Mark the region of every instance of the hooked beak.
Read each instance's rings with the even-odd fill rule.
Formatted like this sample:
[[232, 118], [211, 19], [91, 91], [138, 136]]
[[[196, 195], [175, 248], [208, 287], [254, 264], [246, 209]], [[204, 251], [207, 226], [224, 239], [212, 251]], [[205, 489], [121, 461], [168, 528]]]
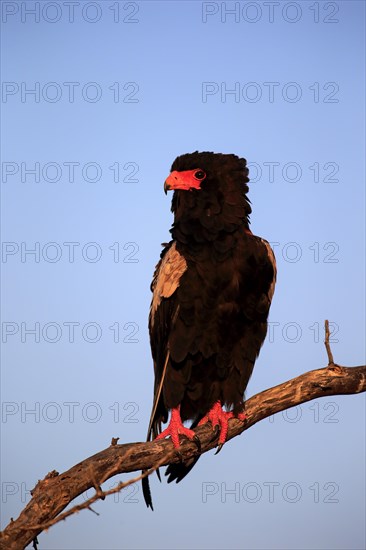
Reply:
[[195, 177], [195, 173], [199, 172], [201, 170], [195, 169], [194, 170], [180, 171], [172, 171], [166, 179], [164, 183], [164, 190], [165, 194], [170, 190], [186, 190], [199, 189], [202, 182], [202, 180]]
[[174, 171], [169, 174], [164, 183], [164, 193], [167, 194], [167, 191], [176, 189], [175, 188], [175, 187], [179, 181], [179, 176], [178, 172]]

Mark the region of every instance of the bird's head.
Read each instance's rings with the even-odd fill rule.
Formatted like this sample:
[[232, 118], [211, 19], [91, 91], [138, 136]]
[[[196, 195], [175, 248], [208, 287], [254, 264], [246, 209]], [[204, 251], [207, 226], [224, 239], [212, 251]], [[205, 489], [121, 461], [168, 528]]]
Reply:
[[251, 209], [249, 200], [247, 196], [248, 189], [248, 170], [245, 159], [232, 154], [223, 154], [208, 152], [195, 152], [177, 157], [173, 163], [170, 174], [164, 182], [164, 191], [173, 190], [172, 210], [175, 215], [174, 225], [190, 223], [195, 225], [199, 223], [208, 230], [220, 227], [230, 231], [237, 225], [244, 225], [248, 227]]

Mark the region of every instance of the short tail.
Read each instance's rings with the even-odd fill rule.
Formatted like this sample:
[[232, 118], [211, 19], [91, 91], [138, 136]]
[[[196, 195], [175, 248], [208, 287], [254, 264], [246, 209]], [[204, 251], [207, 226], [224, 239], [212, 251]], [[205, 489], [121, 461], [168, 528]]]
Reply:
[[[174, 481], [178, 483], [187, 475], [199, 460], [200, 456], [198, 456], [181, 463], [173, 464], [168, 466], [165, 472], [165, 475], [168, 476], [167, 482], [170, 483]], [[196, 428], [199, 422], [203, 416], [199, 415], [191, 424], [190, 429]]]
[[174, 464], [169, 465], [166, 470], [165, 475], [168, 476], [167, 482], [170, 483], [174, 481], [178, 483], [188, 474], [195, 465], [199, 459], [199, 456], [182, 463]]

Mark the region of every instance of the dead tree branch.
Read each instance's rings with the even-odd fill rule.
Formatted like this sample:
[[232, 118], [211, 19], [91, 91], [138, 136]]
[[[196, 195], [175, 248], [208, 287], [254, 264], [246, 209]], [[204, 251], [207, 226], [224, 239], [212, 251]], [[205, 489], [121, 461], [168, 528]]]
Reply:
[[[31, 543], [43, 530], [72, 514], [84, 508], [91, 509], [92, 503], [139, 480], [141, 476], [136, 477], [109, 491], [103, 491], [100, 486], [106, 480], [119, 474], [148, 469], [147, 475], [159, 467], [171, 463], [179, 462], [180, 458], [174, 450], [172, 443], [168, 440], [144, 443], [117, 444], [114, 438], [111, 445], [102, 451], [84, 460], [62, 474], [52, 471], [44, 479], [39, 481], [32, 492], [32, 498], [16, 520], [12, 520], [1, 534], [0, 549], [19, 550]], [[327, 367], [308, 372], [256, 395], [247, 400], [245, 407], [247, 418], [244, 422], [234, 419], [229, 421], [228, 440], [237, 436], [260, 421], [274, 414], [317, 398], [334, 395], [355, 394], [366, 391], [366, 366], [346, 367], [335, 365], [329, 357], [330, 363]], [[217, 445], [217, 437], [210, 427], [206, 425], [195, 429], [201, 443], [201, 453], [205, 453]], [[62, 514], [63, 510], [78, 496], [94, 486], [96, 493], [83, 504], [75, 506], [70, 510]], [[181, 448], [181, 456], [184, 461], [198, 454], [196, 443], [184, 439]]]
[[334, 361], [333, 356], [331, 349], [329, 339], [330, 341], [330, 336], [329, 321], [325, 319], [325, 340], [324, 342], [326, 349], [328, 357], [328, 366], [333, 365], [334, 365]]

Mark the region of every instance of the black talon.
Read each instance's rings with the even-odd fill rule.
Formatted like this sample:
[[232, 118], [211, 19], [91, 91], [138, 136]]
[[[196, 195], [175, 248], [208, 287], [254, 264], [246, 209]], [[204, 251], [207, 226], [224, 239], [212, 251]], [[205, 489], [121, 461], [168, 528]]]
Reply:
[[196, 434], [193, 439], [193, 440], [197, 446], [197, 448], [200, 454], [201, 452], [201, 442], [198, 436]]
[[213, 428], [213, 432], [215, 437], [219, 434], [220, 430], [220, 429], [219, 425], [215, 425]]
[[211, 439], [210, 437], [210, 442], [214, 441], [219, 436], [220, 430], [220, 428], [217, 424], [214, 428], [213, 426], [212, 435]]
[[220, 452], [223, 446], [223, 443], [220, 443], [218, 446], [216, 451], [215, 454], [216, 455]]

